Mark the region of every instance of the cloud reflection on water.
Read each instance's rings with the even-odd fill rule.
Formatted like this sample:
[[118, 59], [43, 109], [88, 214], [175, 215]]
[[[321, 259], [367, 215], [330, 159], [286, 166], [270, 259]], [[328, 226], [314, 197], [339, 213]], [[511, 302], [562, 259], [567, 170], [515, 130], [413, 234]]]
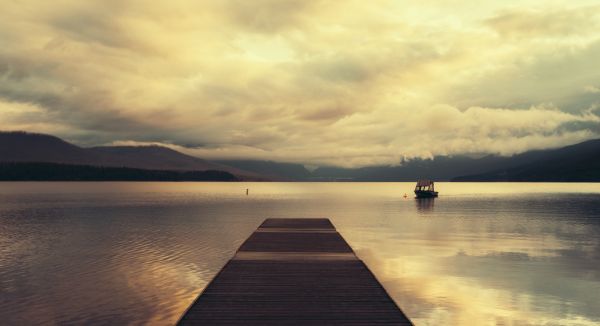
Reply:
[[[493, 198], [496, 209], [477, 209], [473, 206], [493, 206], [480, 199], [462, 203], [465, 209], [460, 217], [453, 215], [449, 207], [455, 199], [445, 198], [437, 199], [435, 215], [422, 203], [416, 203], [416, 214], [401, 217], [404, 229], [392, 222], [378, 230], [353, 229], [350, 236], [353, 246], [361, 248], [359, 254], [385, 284], [390, 293], [416, 324], [470, 324], [474, 325], [495, 324], [561, 324], [596, 325], [600, 320], [598, 297], [600, 282], [597, 266], [600, 266], [598, 240], [600, 207], [597, 196], [577, 196], [562, 194], [562, 201], [556, 201], [553, 195], [530, 198]], [[480, 211], [487, 213], [479, 217]]]
[[[241, 243], [265, 217], [329, 217], [406, 313], [417, 325], [440, 324], [597, 324], [600, 320], [600, 271], [600, 186], [596, 184], [458, 184], [438, 183], [441, 197], [425, 203], [401, 196], [415, 185], [404, 183], [319, 184], [315, 183], [65, 183], [13, 183], [0, 185], [0, 316], [12, 323], [89, 323], [93, 322], [166, 324], [174, 322]], [[245, 196], [245, 188], [251, 188], [251, 196]]]

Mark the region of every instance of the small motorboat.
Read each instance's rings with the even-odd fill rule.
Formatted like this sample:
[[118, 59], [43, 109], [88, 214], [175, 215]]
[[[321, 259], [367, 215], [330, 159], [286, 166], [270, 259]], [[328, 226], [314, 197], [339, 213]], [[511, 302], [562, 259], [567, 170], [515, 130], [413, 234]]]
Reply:
[[416, 198], [431, 198], [438, 197], [438, 193], [434, 189], [434, 182], [430, 180], [419, 180], [416, 185], [415, 189], [414, 193], [415, 191]]

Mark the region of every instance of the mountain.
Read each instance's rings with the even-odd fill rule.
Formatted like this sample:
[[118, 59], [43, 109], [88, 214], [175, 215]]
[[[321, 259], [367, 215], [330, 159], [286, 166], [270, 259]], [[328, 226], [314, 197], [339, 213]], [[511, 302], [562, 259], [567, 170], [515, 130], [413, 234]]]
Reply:
[[243, 179], [265, 179], [255, 173], [193, 157], [165, 147], [155, 146], [123, 146], [82, 148], [69, 143], [57, 137], [49, 135], [21, 132], [0, 132], [0, 162], [38, 162], [113, 167], [123, 167], [154, 170], [191, 171], [200, 171], [213, 170], [229, 172]]
[[68, 163], [78, 163], [85, 164], [92, 163], [99, 158], [84, 149], [66, 142], [57, 137], [41, 134], [37, 134], [22, 132], [0, 132], [0, 161], [21, 162], [45, 162]]
[[404, 162], [400, 165], [396, 166], [380, 166], [366, 167], [354, 169], [348, 169], [333, 167], [322, 167], [315, 170], [312, 175], [313, 179], [328, 180], [375, 181], [413, 181], [419, 179], [431, 179], [439, 181], [447, 181], [459, 175], [463, 175], [471, 173], [482, 173], [494, 169], [510, 166], [514, 166], [527, 161], [534, 159], [535, 155], [524, 157], [515, 157], [509, 158], [489, 155], [481, 158], [474, 158], [466, 156], [438, 156], [431, 159], [416, 159]]
[[232, 168], [225, 166], [187, 155], [166, 147], [156, 146], [107, 146], [105, 147], [92, 147], [85, 150], [99, 159], [95, 165], [133, 167], [146, 169], [167, 170], [185, 170], [189, 171], [196, 170], [228, 170]]
[[600, 140], [592, 140], [581, 143], [553, 150], [546, 151], [542, 151], [538, 158], [532, 162], [511, 167], [493, 170], [483, 173], [479, 173], [471, 174], [454, 178], [452, 181], [517, 181], [562, 182], [600, 182]]
[[180, 171], [154, 170], [120, 167], [107, 167], [56, 163], [36, 162], [31, 163], [27, 162], [0, 162], [0, 181], [237, 181], [238, 179], [232, 174], [228, 172], [211, 170], [201, 171]]
[[437, 156], [432, 159], [419, 159], [411, 160], [397, 166], [379, 166], [350, 169], [334, 167], [321, 167], [312, 172], [313, 180], [383, 181], [412, 181], [422, 178], [431, 179], [439, 181], [583, 181], [597, 181], [600, 148], [600, 140], [593, 140], [557, 149], [531, 151], [508, 157], [490, 155], [479, 158], [475, 158], [464, 156]]
[[214, 162], [224, 165], [241, 169], [241, 170], [253, 172], [266, 177], [276, 180], [299, 181], [308, 181], [312, 176], [311, 172], [305, 168], [303, 164], [285, 163], [271, 161], [251, 160], [218, 160]]
[[0, 132], [0, 162], [40, 162], [108, 167], [123, 167], [152, 170], [189, 171], [199, 171], [214, 170], [228, 172], [243, 180], [328, 181], [413, 181], [423, 178], [441, 181], [600, 181], [600, 139], [556, 149], [531, 151], [509, 157], [490, 155], [478, 158], [461, 155], [453, 156], [437, 156], [432, 159], [417, 159], [403, 162], [397, 166], [375, 166], [359, 168], [320, 167], [311, 172], [300, 164], [253, 160], [231, 160], [209, 161], [184, 154], [168, 148], [157, 146], [112, 146], [85, 148], [76, 146], [53, 136], [20, 132]]

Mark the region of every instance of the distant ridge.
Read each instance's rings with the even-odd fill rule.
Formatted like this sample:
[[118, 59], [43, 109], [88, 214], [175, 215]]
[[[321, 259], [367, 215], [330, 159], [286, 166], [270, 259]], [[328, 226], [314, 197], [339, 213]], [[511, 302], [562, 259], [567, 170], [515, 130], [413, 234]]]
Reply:
[[592, 140], [554, 150], [544, 151], [535, 161], [507, 168], [494, 170], [484, 173], [456, 177], [451, 181], [511, 181], [516, 182], [520, 181], [539, 182], [600, 182], [600, 140]]
[[312, 176], [311, 172], [307, 169], [302, 164], [255, 160], [217, 160], [216, 162], [228, 166], [238, 168], [245, 171], [249, 171], [275, 180], [290, 181], [306, 181], [310, 180]]
[[229, 167], [187, 155], [171, 149], [164, 147], [152, 145], [153, 146], [117, 146], [93, 147], [85, 150], [98, 158], [100, 165], [107, 166], [116, 166], [133, 167], [151, 169], [192, 170], [233, 170]]
[[53, 163], [38, 163], [15, 162], [11, 163], [0, 163], [0, 181], [239, 181], [234, 175], [228, 172], [211, 170], [203, 171], [177, 171], [153, 170], [119, 167], [106, 167]]
[[87, 164], [92, 163], [98, 159], [94, 154], [89, 152], [84, 149], [69, 143], [57, 137], [44, 134], [21, 132], [0, 132], [0, 161], [7, 162], [32, 162], [36, 161], [43, 162], [70, 163], [78, 163]]
[[531, 152], [530, 155], [507, 157], [489, 155], [479, 158], [468, 157], [464, 155], [448, 156], [437, 156], [432, 159], [415, 159], [403, 162], [401, 165], [393, 166], [374, 166], [358, 168], [321, 167], [312, 172], [312, 178], [315, 180], [321, 180], [326, 181], [330, 180], [349, 181], [393, 181], [397, 182], [410, 181], [414, 181], [418, 179], [432, 179], [438, 181], [449, 181], [454, 177], [471, 173], [482, 173], [499, 168], [515, 166], [536, 159], [539, 154]]
[[114, 146], [83, 148], [69, 143], [57, 137], [44, 134], [21, 132], [0, 132], [0, 162], [37, 162], [112, 167], [122, 167], [153, 170], [188, 171], [204, 171], [211, 170], [228, 172], [243, 179], [258, 180], [264, 179], [259, 175], [254, 173], [212, 162], [184, 154], [168, 148], [159, 146]]
[[333, 167], [322, 167], [315, 170], [312, 175], [313, 179], [328, 180], [361, 181], [412, 181], [423, 178], [433, 179], [437, 181], [553, 181], [590, 182], [599, 181], [600, 167], [600, 140], [591, 140], [577, 144], [555, 149], [531, 151], [508, 157], [489, 155], [479, 158], [474, 158], [462, 155], [452, 156], [437, 156], [432, 159], [417, 159], [405, 162], [398, 166], [377, 166], [352, 169], [348, 169]]
[[201, 171], [212, 170], [229, 172], [242, 180], [265, 181], [412, 181], [423, 178], [439, 181], [547, 181], [600, 182], [600, 140], [592, 140], [556, 149], [531, 151], [509, 157], [490, 155], [476, 158], [463, 155], [449, 156], [437, 156], [432, 159], [416, 159], [404, 162], [397, 166], [375, 166], [359, 168], [320, 167], [313, 171], [309, 171], [301, 164], [254, 160], [230, 160], [208, 161], [181, 153], [166, 147], [154, 146], [109, 146], [86, 148], [76, 146], [54, 136], [21, 132], [0, 132], [0, 162], [37, 162], [112, 167], [122, 167], [151, 170], [184, 171]]

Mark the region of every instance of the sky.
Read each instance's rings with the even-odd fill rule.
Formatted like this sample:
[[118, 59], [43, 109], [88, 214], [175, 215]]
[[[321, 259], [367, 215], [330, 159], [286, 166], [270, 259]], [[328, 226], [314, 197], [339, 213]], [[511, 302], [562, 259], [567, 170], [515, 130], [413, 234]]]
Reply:
[[82, 146], [117, 144], [162, 144], [206, 159], [243, 158], [351, 167], [398, 164], [404, 160], [442, 155], [514, 154], [529, 150], [558, 147], [600, 137], [600, 1], [491, 1], [425, 0], [421, 1], [221, 0], [175, 0], [154, 2], [131, 0], [0, 0], [0, 130], [21, 130], [53, 134]]

